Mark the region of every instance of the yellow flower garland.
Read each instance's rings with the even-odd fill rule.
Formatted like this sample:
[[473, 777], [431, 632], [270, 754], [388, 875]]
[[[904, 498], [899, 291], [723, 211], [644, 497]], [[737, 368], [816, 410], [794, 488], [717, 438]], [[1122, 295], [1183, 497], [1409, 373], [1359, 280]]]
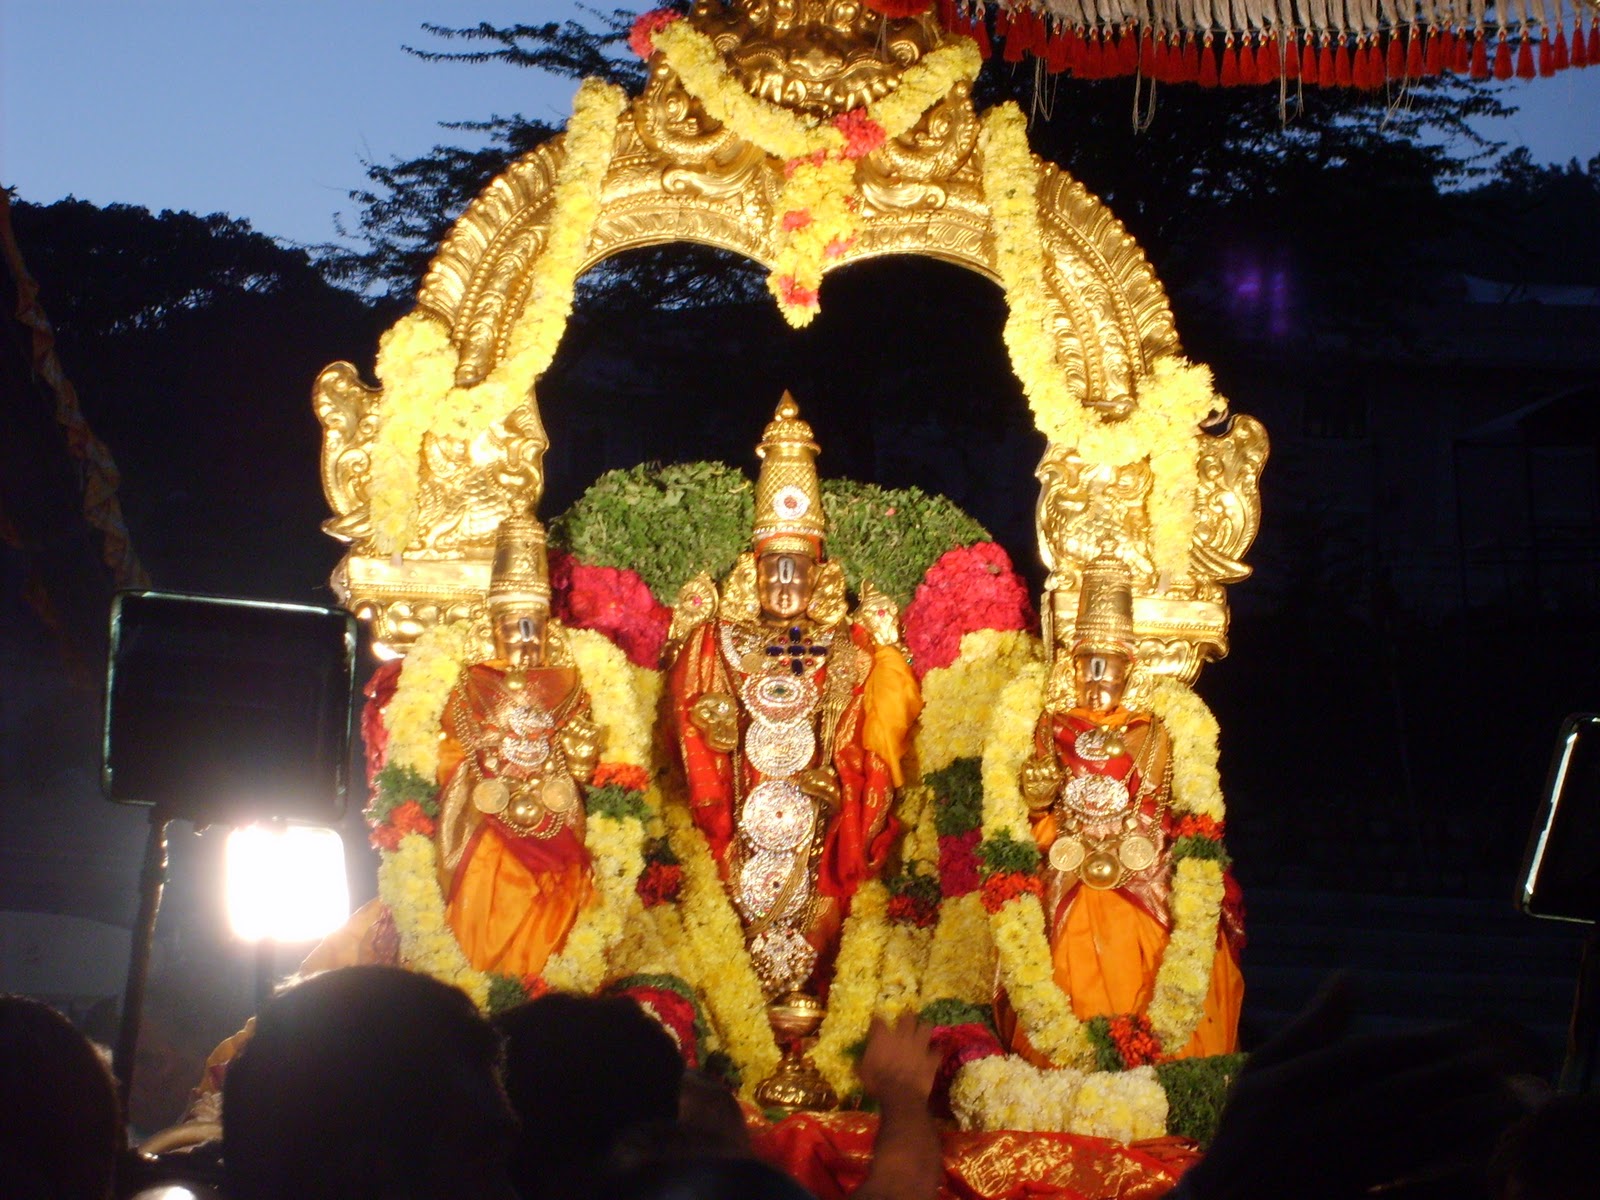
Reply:
[[[677, 20], [652, 33], [653, 46], [710, 117], [786, 166], [786, 179], [775, 208], [777, 254], [767, 283], [787, 321], [799, 328], [809, 323], [817, 313], [815, 298], [827, 259], [838, 254], [854, 235], [858, 222], [858, 204], [855, 200], [855, 160], [844, 156], [848, 139], [830, 122], [804, 116], [751, 95], [730, 72], [712, 40], [686, 20]], [[957, 36], [903, 72], [895, 91], [865, 106], [865, 115], [891, 139], [904, 135], [959, 82], [974, 80], [983, 62], [975, 41]], [[791, 228], [783, 223], [786, 213], [806, 214], [807, 220]]]
[[1004, 686], [1027, 664], [1039, 661], [1043, 652], [1038, 637], [1023, 631], [976, 630], [963, 635], [956, 660], [949, 667], [929, 669], [921, 683], [924, 706], [914, 739], [919, 765], [924, 774], [944, 768], [957, 758], [981, 756], [990, 716]]
[[1153, 556], [1160, 570], [1176, 575], [1187, 571], [1193, 531], [1200, 422], [1227, 406], [1215, 393], [1209, 368], [1172, 357], [1156, 360], [1138, 384], [1137, 406], [1127, 418], [1105, 422], [1070, 391], [1057, 361], [1042, 249], [1045, 244], [1036, 195], [1040, 172], [1027, 140], [1025, 116], [1010, 102], [985, 112], [980, 135], [983, 180], [995, 239], [996, 263], [1009, 307], [1003, 338], [1040, 430], [1054, 444], [1076, 448], [1085, 459], [1116, 467], [1147, 459], [1154, 479], [1146, 502]]
[[[637, 901], [635, 886], [642, 870], [645, 829], [638, 821], [595, 814], [587, 820], [585, 842], [591, 857], [595, 896], [578, 917], [559, 951], [547, 962], [544, 978], [555, 989], [593, 993], [604, 982], [610, 957], [622, 939]], [[393, 852], [380, 855], [379, 896], [392, 912], [403, 958], [413, 968], [462, 987], [482, 1008], [488, 1004], [489, 977], [471, 966], [450, 929], [437, 880], [437, 851], [432, 839], [408, 833]], [[395, 693], [381, 715], [389, 740], [388, 761], [434, 779], [438, 769], [438, 733], [445, 704], [465, 664], [480, 656], [472, 626], [465, 621], [432, 628], [417, 639], [403, 664]], [[660, 690], [660, 674], [632, 665], [621, 650], [596, 632], [555, 627], [555, 634], [567, 644], [591, 697], [595, 721], [607, 731], [606, 761], [646, 767], [650, 760], [650, 715]], [[645, 804], [652, 812], [660, 806], [653, 787], [646, 793]]]
[[870, 880], [859, 885], [851, 902], [851, 914], [844, 924], [828, 996], [827, 1011], [810, 1057], [841, 1098], [854, 1089], [855, 1069], [846, 1049], [865, 1038], [880, 998], [880, 980], [889, 930], [887, 919], [888, 890], [880, 880]]
[[993, 1002], [997, 966], [996, 953], [989, 915], [983, 907], [980, 893], [973, 892], [946, 900], [941, 905], [928, 956], [928, 965], [922, 982], [921, 995], [924, 1003], [942, 999], [956, 999], [972, 1004], [987, 1005]]
[[684, 804], [674, 797], [662, 806], [670, 842], [683, 867], [683, 887], [679, 902], [687, 952], [686, 965], [694, 964], [685, 977], [700, 992], [725, 1049], [741, 1071], [743, 1095], [753, 1100], [755, 1088], [775, 1069], [781, 1056], [765, 1014], [766, 1000], [744, 944], [743, 933], [718, 874], [710, 849]]
[[[1163, 1046], [1175, 1051], [1187, 1045], [1202, 1018], [1211, 977], [1224, 884], [1221, 864], [1209, 859], [1183, 858], [1175, 863], [1170, 906], [1172, 925], [1146, 1013]], [[1008, 901], [990, 920], [999, 957], [1000, 977], [1023, 1029], [1035, 1049], [1060, 1066], [1088, 1066], [1093, 1053], [1085, 1033], [1055, 979], [1042, 906], [1037, 896], [1025, 894]], [[1032, 837], [1017, 781], [1020, 766], [1030, 752], [1035, 725], [1042, 710], [1045, 667], [1038, 663], [1023, 670], [1001, 695], [983, 757], [984, 837], [1004, 834], [1022, 841]], [[1184, 684], [1168, 679], [1153, 692], [1150, 710], [1165, 724], [1172, 739], [1174, 778], [1171, 801], [1174, 811], [1199, 813], [1220, 821], [1224, 813], [1217, 770], [1216, 721], [1202, 701]]]
[[382, 554], [403, 552], [415, 530], [421, 439], [428, 433], [472, 439], [528, 400], [535, 382], [551, 362], [570, 314], [575, 283], [600, 207], [601, 188], [612, 159], [617, 122], [628, 102], [621, 88], [588, 78], [580, 85], [563, 140], [564, 152], [552, 192], [551, 214], [545, 245], [530, 267], [528, 296], [509, 333], [506, 352], [487, 378], [468, 388], [454, 385], [457, 356], [444, 323], [419, 309], [400, 320], [380, 341], [376, 372], [384, 390], [379, 406], [380, 426], [372, 448], [368, 492], [374, 544]]

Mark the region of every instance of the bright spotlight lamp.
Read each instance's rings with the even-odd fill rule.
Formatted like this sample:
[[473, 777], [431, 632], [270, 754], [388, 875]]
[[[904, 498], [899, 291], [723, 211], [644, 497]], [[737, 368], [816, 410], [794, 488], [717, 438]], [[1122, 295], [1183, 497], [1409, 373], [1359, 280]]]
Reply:
[[334, 829], [276, 823], [259, 823], [233, 829], [228, 835], [225, 854], [226, 911], [233, 934], [244, 942], [296, 943], [318, 940], [343, 925], [349, 914], [349, 892], [342, 839]]

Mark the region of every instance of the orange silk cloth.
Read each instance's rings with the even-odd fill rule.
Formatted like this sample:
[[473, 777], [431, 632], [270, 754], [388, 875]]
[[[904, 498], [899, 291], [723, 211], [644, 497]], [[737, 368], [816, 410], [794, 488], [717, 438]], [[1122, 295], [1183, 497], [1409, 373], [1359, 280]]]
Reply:
[[[1070, 996], [1074, 1014], [1080, 1019], [1145, 1011], [1152, 997], [1156, 976], [1170, 936], [1166, 925], [1131, 893], [1077, 885], [1067, 894], [1059, 910], [1050, 916], [1054, 980]], [[1203, 1017], [1188, 1045], [1172, 1057], [1201, 1057], [1236, 1052], [1244, 987], [1235, 952], [1224, 937], [1220, 924]], [[1062, 757], [1077, 769], [1097, 768], [1076, 758], [1072, 745], [1078, 729], [1098, 720], [1094, 714], [1075, 709], [1063, 720], [1058, 717], [1055, 734]], [[1045, 812], [1034, 819], [1033, 830], [1037, 845], [1046, 855], [1058, 832], [1054, 815]], [[1131, 790], [1139, 783], [1130, 757], [1124, 764], [1111, 759], [1100, 770], [1113, 775], [1125, 772]], [[1026, 1045], [1018, 1044], [1017, 1050], [1033, 1058]]]
[[[1153, 994], [1156, 973], [1168, 940], [1168, 932], [1142, 908], [1116, 891], [1079, 886], [1069, 901], [1065, 918], [1058, 924], [1052, 949], [1055, 980], [1070, 997], [1075, 1015], [1082, 1021], [1096, 1016], [1144, 1012]], [[1219, 931], [1204, 1015], [1188, 1045], [1173, 1057], [1201, 1057], [1237, 1051], [1239, 1016], [1243, 998], [1243, 978], [1231, 949]]]
[[[1201, 1155], [1194, 1143], [1178, 1138], [1163, 1138], [1126, 1145], [1108, 1140], [1070, 1134], [1003, 1131], [986, 1133], [949, 1131], [942, 1135], [945, 1174], [939, 1196], [966, 1200], [1152, 1200], [1168, 1192]], [[870, 1165], [878, 1118], [860, 1113], [798, 1114], [773, 1125], [753, 1117], [750, 1134], [758, 1156], [795, 1178], [821, 1200], [842, 1200], [861, 1186]]]
[[[559, 948], [592, 894], [588, 857], [581, 841], [569, 825], [550, 838], [519, 837], [493, 817], [481, 816], [467, 804], [454, 821], [441, 814], [441, 836], [463, 837], [453, 830], [466, 830], [459, 863], [441, 882], [446, 894], [446, 918], [469, 962], [478, 970], [524, 978], [541, 974], [550, 955]], [[481, 726], [489, 723], [504, 671], [502, 663], [492, 662], [470, 666], [458, 688], [467, 720]], [[541, 668], [527, 672], [525, 687], [548, 710], [556, 710], [579, 685], [576, 672], [569, 668]], [[447, 710], [439, 753], [439, 779], [442, 795], [463, 764], [466, 752], [461, 739], [470, 734], [456, 727], [454, 715]]]
[[484, 821], [468, 849], [446, 908], [446, 918], [470, 963], [479, 970], [523, 978], [541, 975], [550, 955], [559, 948], [593, 893], [586, 858], [571, 859], [550, 870], [533, 870], [526, 866], [497, 824]]

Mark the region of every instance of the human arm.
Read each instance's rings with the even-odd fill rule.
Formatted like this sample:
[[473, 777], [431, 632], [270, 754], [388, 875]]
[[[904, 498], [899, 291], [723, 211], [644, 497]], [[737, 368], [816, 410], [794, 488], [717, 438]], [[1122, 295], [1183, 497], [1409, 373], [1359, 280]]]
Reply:
[[880, 1123], [872, 1161], [866, 1179], [854, 1194], [860, 1200], [929, 1200], [937, 1194], [943, 1173], [939, 1136], [927, 1103], [940, 1062], [940, 1053], [930, 1046], [931, 1028], [919, 1023], [914, 1013], [905, 1012], [892, 1022], [873, 1019], [858, 1072], [864, 1091], [880, 1105]]

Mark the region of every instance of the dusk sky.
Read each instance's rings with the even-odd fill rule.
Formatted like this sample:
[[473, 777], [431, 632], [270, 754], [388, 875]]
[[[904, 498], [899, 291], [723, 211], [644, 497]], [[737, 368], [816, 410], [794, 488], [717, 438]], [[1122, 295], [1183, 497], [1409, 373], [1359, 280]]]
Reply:
[[[306, 244], [334, 238], [334, 213], [353, 211], [345, 193], [365, 182], [361, 161], [410, 157], [462, 137], [436, 123], [512, 113], [560, 118], [568, 111], [575, 84], [511, 66], [426, 63], [406, 53], [403, 45], [438, 46], [420, 27], [425, 21], [446, 25], [538, 23], [577, 12], [571, 0], [285, 0], [249, 5], [226, 0], [0, 0], [0, 180], [31, 202], [49, 202], [70, 194], [101, 204], [115, 202], [241, 215], [264, 233]], [[1600, 67], [1495, 86], [1523, 112], [1485, 131], [1511, 145], [1527, 144], [1538, 161], [1587, 160], [1600, 152]]]

